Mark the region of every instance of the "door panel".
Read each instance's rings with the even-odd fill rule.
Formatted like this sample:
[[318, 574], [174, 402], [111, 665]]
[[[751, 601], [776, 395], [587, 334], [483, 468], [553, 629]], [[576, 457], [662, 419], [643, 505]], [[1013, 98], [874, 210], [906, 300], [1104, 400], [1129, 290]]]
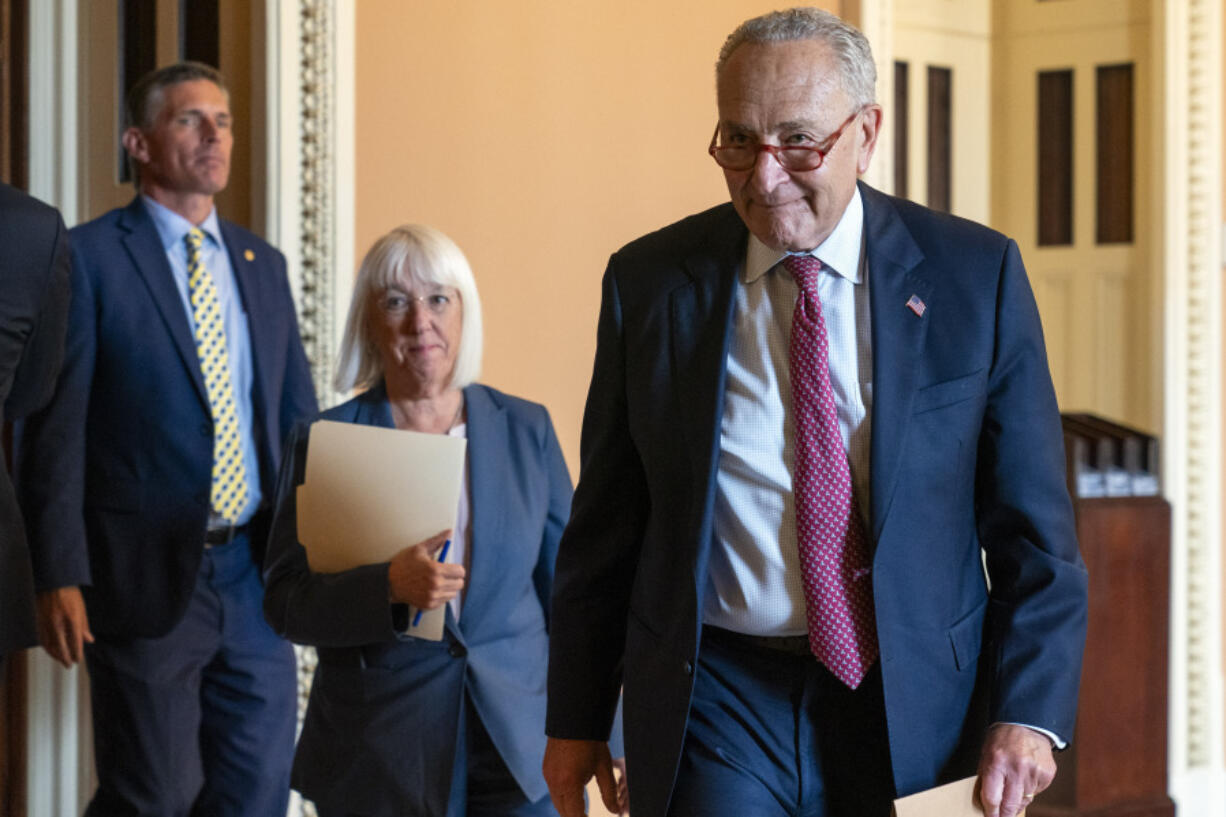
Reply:
[[[1091, 411], [1151, 430], [1157, 428], [1160, 406], [1160, 303], [1151, 297], [1154, 271], [1149, 267], [1150, 183], [1139, 158], [1152, 156], [1150, 25], [1146, 1], [1108, 2], [1101, 0], [996, 0], [994, 21], [993, 168], [992, 224], [1018, 241], [1039, 301], [1058, 398], [1062, 409]], [[1099, 244], [1098, 156], [1099, 117], [1098, 68], [1132, 64], [1132, 242]], [[1041, 245], [1038, 238], [1038, 142], [1052, 124], [1038, 112], [1039, 72], [1072, 70], [1072, 242], [1064, 246]], [[1104, 133], [1105, 140], [1125, 137], [1124, 129], [1118, 134]]]

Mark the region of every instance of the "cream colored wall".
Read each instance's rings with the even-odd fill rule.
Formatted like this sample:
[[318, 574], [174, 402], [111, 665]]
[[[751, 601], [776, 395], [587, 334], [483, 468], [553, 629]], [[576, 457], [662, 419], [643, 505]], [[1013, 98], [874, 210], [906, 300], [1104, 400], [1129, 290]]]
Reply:
[[715, 120], [713, 64], [724, 38], [741, 20], [778, 6], [774, 0], [593, 0], [575, 3], [533, 0], [504, 4], [475, 0], [365, 0], [357, 6], [355, 245], [359, 257], [380, 234], [403, 222], [427, 222], [447, 232], [466, 252], [477, 276], [486, 318], [484, 382], [548, 405], [573, 474], [577, 475], [579, 428], [593, 357], [601, 278], [608, 255], [628, 240], [727, 199], [720, 172], [705, 152]]
[[[909, 131], [908, 152], [908, 199], [927, 204], [927, 99], [928, 67], [932, 66], [952, 69], [951, 129], [951, 212], [990, 225], [990, 152], [992, 128], [990, 105], [991, 60], [990, 55], [991, 7], [980, 0], [910, 0], [895, 7], [893, 59], [908, 62]], [[894, 112], [886, 108], [886, 128], [894, 128]]]

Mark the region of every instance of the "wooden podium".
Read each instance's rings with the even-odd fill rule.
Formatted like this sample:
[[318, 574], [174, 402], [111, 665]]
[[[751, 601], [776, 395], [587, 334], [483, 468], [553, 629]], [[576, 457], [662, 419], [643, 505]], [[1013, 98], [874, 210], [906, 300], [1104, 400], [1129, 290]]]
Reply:
[[1057, 754], [1058, 772], [1052, 786], [1027, 810], [1028, 817], [1173, 817], [1176, 809], [1167, 792], [1168, 624], [1169, 614], [1170, 506], [1158, 496], [1074, 500], [1079, 543], [1089, 574], [1089, 618], [1076, 728], [1069, 749]]

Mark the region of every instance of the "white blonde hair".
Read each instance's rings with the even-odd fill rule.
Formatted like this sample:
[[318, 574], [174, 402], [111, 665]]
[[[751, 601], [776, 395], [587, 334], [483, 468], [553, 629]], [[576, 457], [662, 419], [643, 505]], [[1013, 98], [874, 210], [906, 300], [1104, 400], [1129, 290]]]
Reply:
[[339, 354], [334, 386], [340, 392], [373, 387], [383, 378], [382, 360], [371, 332], [371, 313], [378, 297], [400, 280], [402, 273], [415, 285], [451, 286], [459, 292], [462, 313], [461, 336], [451, 380], [452, 387], [462, 388], [476, 381], [480, 372], [483, 344], [482, 314], [475, 281], [468, 261], [458, 246], [442, 232], [426, 225], [408, 224], [395, 228], [374, 243], [362, 261], [355, 284]]

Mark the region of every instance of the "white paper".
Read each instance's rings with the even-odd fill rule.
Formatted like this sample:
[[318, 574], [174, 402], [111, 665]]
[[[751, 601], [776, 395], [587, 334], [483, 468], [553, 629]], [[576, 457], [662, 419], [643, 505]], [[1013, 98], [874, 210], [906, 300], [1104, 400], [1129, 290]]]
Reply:
[[[315, 422], [311, 429], [304, 482], [297, 489], [297, 515], [299, 539], [305, 549], [312, 572], [334, 573], [362, 565], [386, 562], [399, 551], [455, 526], [462, 482], [467, 439], [463, 438], [324, 420]], [[442, 635], [446, 604], [436, 610], [424, 611], [417, 626], [411, 626], [418, 610], [410, 608], [410, 635], [438, 640]]]

